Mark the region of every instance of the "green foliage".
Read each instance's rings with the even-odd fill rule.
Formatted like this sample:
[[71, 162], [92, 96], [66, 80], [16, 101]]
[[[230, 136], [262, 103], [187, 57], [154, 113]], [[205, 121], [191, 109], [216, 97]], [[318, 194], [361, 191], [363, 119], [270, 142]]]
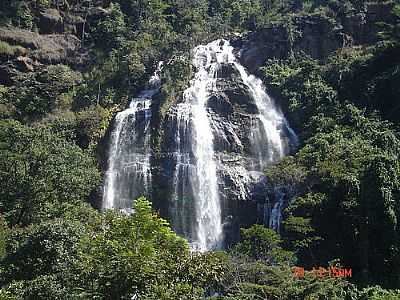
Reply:
[[79, 284], [89, 298], [97, 297], [118, 299], [136, 296], [145, 299], [175, 299], [179, 297], [183, 299], [199, 299], [204, 291], [218, 283], [216, 279], [222, 275], [224, 256], [217, 254], [190, 254], [187, 242], [175, 234], [170, 228], [167, 222], [152, 212], [150, 203], [145, 198], [140, 198], [135, 201], [134, 206], [135, 213], [129, 216], [109, 212], [105, 214], [102, 222], [93, 228], [94, 234], [82, 240], [80, 259], [77, 265], [79, 270], [80, 278]]
[[[386, 46], [369, 49], [348, 49], [335, 54], [324, 63], [304, 57], [294, 57], [286, 61], [269, 61], [264, 69], [266, 82], [283, 101], [289, 117], [301, 135], [304, 145], [295, 156], [286, 159], [266, 172], [273, 184], [295, 187], [297, 195], [286, 211], [283, 235], [286, 246], [297, 254], [302, 265], [322, 264], [339, 257], [344, 263], [354, 268], [355, 281], [367, 283], [371, 281], [389, 286], [397, 286], [400, 273], [397, 268], [398, 238], [397, 222], [399, 216], [398, 203], [400, 195], [398, 153], [400, 153], [398, 132], [395, 127], [370, 113], [371, 108], [380, 108], [379, 112], [385, 117], [396, 118], [387, 113], [395, 107], [391, 86], [395, 88], [397, 80], [397, 62], [387, 60], [398, 51], [397, 46]], [[376, 88], [385, 81], [385, 89]], [[386, 276], [377, 276], [373, 274], [389, 274]], [[367, 110], [359, 110], [356, 106], [363, 107]]]
[[9, 285], [4, 291], [10, 295], [13, 295], [11, 299], [71, 299], [69, 292], [62, 285], [57, 277], [53, 275], [42, 275], [44, 276], [39, 276], [32, 280], [20, 281], [15, 282]]
[[17, 299], [11, 292], [4, 289], [0, 289], [0, 299], [3, 300], [15, 300]]
[[6, 42], [0, 41], [0, 57], [3, 58], [12, 58], [12, 57], [26, 54], [26, 49], [20, 46], [13, 46], [9, 44]]
[[107, 110], [100, 106], [94, 106], [77, 113], [77, 122], [76, 126], [77, 134], [77, 141], [80, 146], [85, 148], [89, 146], [95, 147], [104, 136], [108, 127], [110, 125], [113, 114], [112, 115], [113, 110]]
[[150, 203], [141, 197], [135, 203], [134, 207], [135, 213], [128, 217], [110, 214], [106, 217], [104, 226], [108, 230], [96, 232], [95, 239], [91, 238], [84, 241], [82, 261], [84, 267], [81, 271], [88, 275], [85, 290], [92, 295], [106, 295], [111, 298], [132, 297], [135, 293], [144, 294], [150, 292], [155, 282], [169, 282], [174, 272], [173, 268], [176, 260], [182, 259], [188, 249], [184, 240], [177, 237], [168, 226], [167, 222], [152, 214]]
[[344, 280], [330, 277], [320, 278], [311, 272], [305, 271], [304, 278], [296, 278], [289, 267], [285, 266], [270, 266], [260, 261], [249, 260], [249, 258], [233, 256], [229, 262], [226, 273], [225, 273], [221, 282], [221, 293], [226, 296], [217, 299], [285, 299], [289, 300], [296, 299], [300, 300], [307, 299], [357, 299], [358, 292], [355, 287]]
[[267, 83], [271, 85], [274, 89], [278, 88], [281, 97], [287, 101], [285, 105], [291, 114], [292, 124], [303, 132], [301, 138], [306, 139], [312, 133], [307, 130], [308, 121], [312, 117], [331, 109], [337, 104], [337, 93], [330, 85], [326, 83], [321, 73], [321, 67], [316, 60], [309, 58], [304, 58], [300, 59], [293, 59], [289, 61], [269, 61], [264, 69]]
[[8, 236], [8, 228], [3, 217], [0, 214], [0, 259], [2, 259], [6, 253], [6, 240]]
[[78, 242], [84, 231], [84, 226], [80, 223], [57, 219], [59, 220], [44, 222], [40, 224], [31, 226], [20, 230], [14, 230], [8, 238], [7, 249], [7, 253], [1, 263], [2, 269], [2, 285], [10, 283], [14, 281], [25, 281], [38, 280], [42, 281], [47, 276], [53, 275], [59, 277], [58, 280], [62, 278], [67, 281], [67, 274], [62, 273], [71, 267], [75, 260], [78, 253]]
[[[311, 225], [311, 218], [309, 218], [290, 216], [285, 220], [283, 224], [287, 235], [291, 235], [294, 244], [294, 248], [299, 250], [305, 249], [309, 250], [312, 246], [312, 244], [319, 240], [311, 235], [316, 231]], [[294, 238], [293, 235], [297, 235]]]
[[10, 118], [14, 116], [15, 114], [15, 107], [10, 103], [9, 102], [9, 88], [6, 87], [2, 85], [0, 85], [0, 118], [3, 119]]
[[274, 231], [261, 225], [254, 225], [247, 229], [241, 229], [241, 241], [236, 245], [234, 249], [238, 252], [253, 259], [257, 260], [261, 260], [269, 264], [280, 264], [285, 263], [292, 264], [294, 261], [294, 257], [292, 253], [283, 250], [280, 246], [281, 242], [282, 242], [278, 234]]
[[400, 291], [398, 290], [394, 290], [388, 291], [390, 290], [385, 290], [378, 286], [373, 286], [375, 287], [370, 287], [363, 289], [360, 296], [360, 300], [389, 300], [394, 300], [399, 299], [400, 295]]
[[57, 108], [71, 105], [68, 99], [73, 91], [75, 86], [81, 81], [81, 74], [72, 70], [68, 66], [62, 65], [51, 65], [41, 72], [35, 73], [21, 73], [14, 79], [18, 80], [17, 84], [5, 90], [3, 96], [0, 100], [2, 104], [13, 107], [14, 113], [13, 117], [22, 121], [30, 121], [40, 119]]
[[16, 14], [17, 20], [16, 20], [18, 27], [20, 27], [26, 29], [32, 29], [33, 25], [33, 16], [29, 6], [25, 2], [21, 1], [21, 2], [16, 4]]
[[96, 24], [93, 27], [93, 32], [91, 32], [91, 36], [94, 40], [99, 48], [110, 51], [112, 49], [121, 47], [127, 33], [127, 27], [124, 20], [124, 15], [121, 10], [119, 4], [111, 3], [108, 14]]
[[79, 258], [80, 241], [89, 233], [91, 228], [99, 222], [99, 213], [94, 210], [83, 205], [71, 205], [64, 208], [63, 218], [47, 221], [18, 229], [14, 228], [7, 239], [6, 247], [7, 251], [6, 255], [0, 262], [1, 274], [0, 278], [4, 293], [9, 296], [14, 295], [16, 299], [75, 299], [82, 296], [80, 292], [76, 292], [76, 283], [79, 275], [75, 266]]
[[68, 202], [85, 201], [94, 187], [98, 184], [100, 176], [93, 159], [76, 146], [52, 134], [44, 128], [32, 128], [22, 125], [15, 121], [2, 121], [0, 125], [1, 129], [0, 159], [1, 169], [0, 177], [1, 187], [1, 197], [0, 210], [10, 225], [20, 224], [25, 225], [35, 222], [39, 222], [58, 215], [61, 204]]
[[367, 109], [368, 111], [379, 110], [381, 114], [384, 118], [395, 122], [399, 122], [398, 111], [399, 107], [396, 100], [398, 95], [400, 78], [399, 67], [400, 62], [397, 55], [400, 53], [400, 47], [398, 43], [386, 42], [359, 55], [357, 50], [352, 54], [354, 62], [347, 66], [348, 70], [341, 75], [341, 80], [338, 89], [341, 99], [345, 100], [349, 99], [358, 106]]
[[[10, 87], [0, 86], [0, 115], [2, 119], [17, 119], [25, 124], [10, 120], [0, 121], [0, 299], [164, 299], [399, 299], [398, 292], [373, 287], [358, 291], [345, 280], [336, 278], [317, 278], [307, 271], [303, 279], [295, 279], [289, 267], [296, 261], [309, 269], [337, 258], [353, 270], [354, 282], [366, 284], [378, 283], [388, 287], [398, 287], [400, 280], [399, 210], [400, 181], [398, 121], [399, 67], [399, 5], [393, 5], [394, 24], [380, 24], [380, 42], [373, 46], [342, 49], [323, 62], [294, 52], [295, 45], [302, 32], [295, 20], [306, 17], [327, 22], [337, 29], [356, 16], [363, 16], [368, 1], [312, 0], [308, 1], [236, 0], [160, 1], [124, 0], [102, 1], [80, 0], [57, 1], [39, 0], [2, 0], [0, 4], [0, 24], [36, 31], [39, 25], [39, 12], [47, 8], [57, 8], [66, 20], [75, 13], [85, 19], [85, 33], [82, 39], [83, 49], [90, 49], [90, 63], [83, 67], [79, 62], [71, 68], [65, 65], [35, 66], [35, 72], [16, 74]], [[159, 120], [163, 119], [173, 104], [178, 102], [192, 75], [189, 51], [197, 44], [237, 32], [276, 27], [285, 29], [289, 49], [288, 60], [270, 60], [261, 71], [269, 89], [279, 100], [302, 141], [298, 152], [266, 170], [269, 186], [289, 187], [295, 197], [284, 213], [282, 236], [258, 224], [242, 231], [242, 239], [230, 252], [191, 253], [186, 242], [174, 234], [167, 223], [151, 210], [150, 203], [142, 198], [135, 201], [135, 213], [129, 216], [113, 212], [99, 213], [86, 204], [101, 179], [94, 156], [112, 118], [146, 83], [160, 60], [165, 61], [161, 92], [156, 100]], [[0, 41], [0, 59], [6, 61], [29, 54], [25, 48]], [[155, 150], [161, 150], [159, 135], [153, 145]], [[394, 121], [394, 126], [382, 119]]]
[[278, 166], [273, 166], [265, 170], [266, 175], [271, 179], [270, 185], [275, 186], [290, 186], [294, 188], [300, 188], [300, 184], [303, 184], [305, 179], [307, 175], [307, 169], [303, 166], [298, 164], [296, 160], [292, 156], [288, 156], [283, 159]]
[[169, 62], [163, 69], [162, 76], [164, 81], [162, 87], [161, 92], [161, 96], [163, 100], [161, 104], [160, 110], [161, 120], [163, 120], [171, 106], [176, 103], [181, 99], [183, 91], [187, 87], [192, 74], [192, 68], [190, 62], [185, 57], [179, 57]]

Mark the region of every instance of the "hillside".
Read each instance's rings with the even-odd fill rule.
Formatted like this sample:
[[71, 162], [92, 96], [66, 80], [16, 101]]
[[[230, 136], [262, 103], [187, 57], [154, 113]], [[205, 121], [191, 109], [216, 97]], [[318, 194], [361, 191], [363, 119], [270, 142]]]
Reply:
[[[400, 299], [400, 244], [398, 219], [400, 215], [400, 102], [400, 5], [397, 1], [323, 0], [300, 1], [246, 0], [167, 0], [2, 0], [0, 8], [0, 299]], [[304, 277], [292, 272], [305, 269]], [[346, 276], [333, 270], [347, 270]]]

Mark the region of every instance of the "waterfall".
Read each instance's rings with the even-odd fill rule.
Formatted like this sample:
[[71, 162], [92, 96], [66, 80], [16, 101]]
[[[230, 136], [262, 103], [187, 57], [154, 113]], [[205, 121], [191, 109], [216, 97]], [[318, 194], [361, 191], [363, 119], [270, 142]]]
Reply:
[[[294, 132], [289, 126], [281, 111], [267, 94], [266, 89], [261, 79], [249, 74], [237, 59], [234, 53], [234, 49], [226, 40], [217, 40], [205, 46], [200, 46], [195, 49], [195, 65], [199, 70], [196, 75], [194, 83], [188, 91], [195, 94], [200, 104], [197, 108], [197, 119], [198, 128], [202, 128], [201, 134], [196, 141], [202, 143], [198, 153], [201, 158], [207, 159], [212, 157], [212, 152], [210, 146], [212, 145], [212, 138], [209, 126], [210, 122], [206, 117], [205, 108], [205, 102], [210, 92], [216, 89], [217, 74], [223, 64], [228, 65], [233, 65], [238, 72], [242, 81], [246, 87], [257, 108], [258, 113], [253, 120], [253, 125], [250, 132], [250, 139], [254, 157], [249, 171], [255, 170], [262, 172], [266, 166], [276, 163], [289, 153], [291, 147], [295, 147], [299, 140]], [[273, 207], [270, 216], [270, 227], [279, 231], [281, 219], [281, 214], [284, 204], [284, 196], [276, 197], [277, 201]], [[207, 165], [211, 169], [208, 174], [214, 175], [214, 163], [211, 159]], [[210, 212], [206, 211], [203, 214], [203, 220], [208, 220], [207, 214]], [[213, 196], [213, 203], [218, 200], [217, 195]], [[200, 200], [203, 206], [206, 198]], [[207, 224], [208, 228], [211, 225], [215, 226], [217, 224]], [[205, 152], [207, 156], [201, 157]], [[218, 127], [213, 129], [218, 132]], [[203, 231], [205, 232], [212, 230], [208, 229]], [[241, 195], [246, 195], [242, 191]], [[215, 212], [219, 212], [218, 207]], [[213, 179], [214, 182], [218, 181]]]
[[[171, 218], [175, 230], [189, 239], [194, 249], [204, 251], [220, 247], [222, 242], [223, 236], [219, 179], [217, 174], [220, 170], [227, 174], [237, 189], [237, 193], [241, 200], [248, 199], [248, 187], [251, 171], [262, 172], [264, 167], [278, 161], [290, 151], [289, 143], [296, 143], [297, 139], [295, 135], [288, 125], [283, 115], [271, 98], [267, 95], [265, 87], [260, 79], [248, 74], [246, 70], [239, 62], [234, 53], [234, 49], [226, 40], [217, 40], [205, 45], [200, 45], [193, 50], [193, 65], [196, 71], [189, 88], [184, 91], [183, 103], [177, 105], [174, 112], [175, 144], [175, 167], [173, 183], [174, 191], [170, 207]], [[252, 165], [246, 170], [243, 166], [225, 167], [223, 159], [217, 158], [214, 148], [214, 134], [229, 144], [225, 131], [239, 148], [244, 148], [235, 130], [236, 126], [221, 125], [213, 119], [212, 113], [208, 106], [208, 102], [213, 93], [218, 93], [218, 81], [222, 68], [227, 65], [234, 66], [256, 107], [258, 112], [253, 118], [253, 126], [250, 131], [250, 140], [253, 153]], [[280, 227], [275, 223], [280, 221], [280, 214], [283, 204], [283, 200], [273, 206], [270, 216], [276, 216], [272, 221], [274, 229]]]
[[[269, 96], [261, 79], [247, 73], [244, 67], [234, 60], [234, 65], [239, 72], [244, 83], [247, 87], [257, 107], [259, 113], [251, 131], [251, 140], [253, 151], [257, 158], [256, 162], [253, 165], [253, 169], [259, 169], [261, 172], [268, 165], [276, 163], [289, 153], [291, 148], [297, 147], [298, 143], [298, 137], [288, 124], [282, 113]], [[275, 194], [275, 202], [269, 214], [269, 227], [279, 232], [282, 219], [282, 211], [284, 208], [285, 194], [278, 191]]]
[[[238, 71], [243, 82], [246, 86], [258, 110], [258, 114], [254, 120], [250, 138], [255, 159], [251, 169], [261, 171], [267, 166], [276, 163], [289, 153], [291, 147], [296, 147], [298, 143], [298, 139], [295, 133], [290, 127], [283, 114], [266, 92], [266, 88], [261, 79], [249, 74], [246, 70], [237, 60], [233, 52], [233, 47], [231, 47], [227, 41], [222, 41], [228, 55], [226, 56], [227, 62], [232, 63]], [[279, 232], [282, 217], [282, 210], [284, 207], [284, 194], [275, 196], [277, 200], [273, 207], [269, 216], [269, 227]]]
[[175, 167], [173, 179], [173, 194], [170, 202], [169, 213], [174, 231], [192, 241], [195, 237], [195, 233], [193, 231], [193, 218], [194, 202], [192, 198], [193, 192], [191, 186], [191, 178], [196, 175], [194, 166], [191, 160], [191, 125], [190, 121], [191, 115], [191, 106], [187, 103], [179, 103], [176, 108], [176, 114], [171, 119], [170, 123], [173, 123], [175, 135], [174, 138], [176, 147], [174, 152], [175, 162]]
[[239, 72], [244, 84], [246, 85], [257, 107], [259, 113], [251, 132], [251, 140], [254, 153], [257, 157], [258, 168], [261, 170], [269, 164], [276, 163], [286, 155], [289, 153], [290, 149], [288, 141], [284, 137], [289, 134], [289, 141], [293, 145], [297, 145], [297, 137], [293, 130], [289, 127], [287, 122], [282, 113], [266, 92], [266, 89], [261, 79], [258, 78], [253, 75], [249, 75], [243, 66], [234, 58], [233, 62], [236, 68]]
[[211, 92], [215, 89], [216, 77], [220, 61], [225, 53], [218, 51], [219, 48], [216, 42], [204, 46], [204, 44], [195, 48], [193, 62], [196, 72], [189, 88], [184, 91], [184, 102], [190, 104], [190, 108], [192, 128], [191, 141], [193, 154], [195, 165], [195, 176], [189, 177], [193, 192], [193, 199], [195, 203], [195, 235], [192, 244], [193, 248], [200, 251], [204, 251], [220, 247], [222, 240], [222, 224], [217, 171], [217, 164], [215, 158], [213, 140], [213, 131], [211, 125], [210, 117], [207, 110], [207, 103]]
[[[279, 161], [297, 144], [297, 137], [274, 102], [268, 95], [265, 87], [260, 79], [248, 73], [237, 58], [233, 47], [226, 40], [218, 40], [194, 48], [192, 62], [195, 72], [189, 86], [183, 93], [183, 97], [170, 107], [163, 121], [161, 153], [162, 160], [152, 161], [158, 164], [155, 178], [151, 177], [151, 166], [150, 129], [152, 97], [159, 91], [161, 64], [148, 84], [148, 88], [131, 100], [130, 107], [116, 115], [109, 151], [108, 169], [105, 175], [103, 202], [103, 209], [117, 209], [130, 213], [133, 200], [142, 195], [151, 196], [153, 181], [163, 187], [153, 195], [162, 195], [163, 199], [155, 199], [155, 201], [168, 201], [168, 216], [173, 228], [178, 234], [187, 238], [193, 250], [206, 251], [223, 247], [225, 231], [237, 226], [235, 216], [229, 209], [240, 209], [241, 205], [230, 201], [246, 202], [254, 196], [254, 187], [262, 182], [264, 168]], [[279, 230], [286, 197], [277, 195], [274, 202], [265, 207], [263, 214], [269, 219], [263, 221], [273, 229]], [[257, 201], [262, 201], [264, 191], [260, 187], [257, 191]]]
[[275, 192], [275, 195], [277, 199], [271, 211], [269, 218], [269, 227], [274, 230], [278, 232], [280, 231], [280, 227], [282, 219], [282, 211], [284, 202], [284, 198], [285, 194], [279, 190]]
[[109, 150], [108, 169], [105, 175], [105, 182], [103, 190], [103, 209], [118, 209], [127, 213], [131, 213], [132, 201], [138, 197], [148, 194], [151, 186], [150, 153], [150, 126], [152, 97], [158, 92], [160, 84], [159, 72], [162, 66], [162, 62], [160, 62], [156, 71], [149, 81], [147, 89], [139, 93], [136, 97], [132, 99], [128, 108], [116, 115], [114, 123], [114, 129], [111, 135], [111, 142]]

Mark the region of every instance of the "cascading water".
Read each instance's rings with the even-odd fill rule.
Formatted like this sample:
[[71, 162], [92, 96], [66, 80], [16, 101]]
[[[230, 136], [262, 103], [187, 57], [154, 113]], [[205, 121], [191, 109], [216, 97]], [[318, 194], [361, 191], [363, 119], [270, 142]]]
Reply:
[[[176, 231], [185, 236], [191, 241], [193, 248], [202, 251], [213, 249], [221, 245], [223, 232], [222, 226], [221, 205], [218, 172], [222, 170], [229, 175], [238, 190], [238, 194], [241, 200], [246, 200], [249, 177], [245, 172], [260, 171], [268, 164], [276, 162], [289, 152], [288, 139], [295, 143], [297, 139], [289, 127], [283, 115], [266, 92], [261, 80], [249, 74], [236, 58], [233, 47], [226, 40], [219, 40], [196, 47], [193, 52], [193, 62], [196, 72], [190, 86], [184, 93], [184, 99], [183, 103], [178, 104], [175, 110], [175, 155], [176, 163], [173, 182], [174, 186], [174, 193], [171, 205], [171, 217]], [[233, 141], [239, 148], [244, 148], [233, 126], [226, 126], [214, 121], [208, 105], [210, 98], [214, 93], [218, 93], [218, 82], [222, 67], [232, 65], [237, 71], [250, 96], [253, 100], [258, 112], [255, 117], [250, 139], [253, 152], [252, 166], [249, 166], [247, 171], [243, 166], [229, 167], [225, 168], [223, 161], [216, 157], [214, 149], [214, 135], [224, 140], [228, 140], [224, 132], [227, 132]], [[280, 213], [283, 203], [275, 205], [271, 213], [271, 222], [280, 221]], [[274, 222], [274, 227], [279, 228]]]
[[[153, 186], [159, 190], [152, 195], [167, 195], [163, 189], [169, 190], [168, 209], [168, 216], [175, 231], [188, 239], [194, 250], [205, 251], [223, 247], [226, 228], [234, 228], [233, 222], [238, 222], [231, 209], [239, 209], [240, 205], [231, 201], [247, 202], [254, 194], [254, 187], [262, 181], [262, 171], [266, 166], [277, 162], [290, 151], [291, 147], [297, 144], [297, 137], [288, 125], [283, 115], [269, 96], [261, 80], [249, 74], [236, 57], [232, 46], [226, 40], [218, 40], [205, 45], [200, 45], [194, 49], [192, 62], [196, 71], [190, 85], [183, 93], [183, 100], [170, 108], [164, 121], [163, 140], [160, 159], [152, 162], [157, 164], [157, 177], [151, 178], [150, 126], [152, 98], [158, 91], [160, 86], [159, 69], [150, 81], [149, 88], [132, 100], [128, 109], [117, 114], [112, 134], [109, 155], [109, 166], [105, 179], [103, 202], [103, 209], [112, 208], [130, 212], [133, 200], [142, 195], [150, 196], [152, 181], [160, 183], [162, 187]], [[265, 214], [269, 219], [264, 221], [277, 231], [280, 227], [281, 212], [284, 207], [285, 196], [276, 195], [275, 202], [267, 204]], [[255, 195], [262, 195], [262, 188]], [[154, 201], [166, 201], [158, 198]]]
[[174, 138], [176, 147], [174, 153], [175, 160], [176, 162], [173, 179], [173, 194], [170, 202], [169, 213], [174, 230], [179, 234], [186, 237], [189, 241], [195, 239], [195, 232], [193, 232], [193, 218], [194, 202], [192, 199], [193, 192], [191, 186], [191, 178], [196, 175], [194, 166], [191, 161], [191, 125], [190, 121], [191, 113], [191, 105], [187, 103], [181, 103], [177, 105], [176, 114], [171, 120], [171, 122], [175, 128], [174, 131], [175, 133]]
[[209, 116], [207, 110], [207, 102], [211, 92], [215, 88], [216, 74], [221, 56], [209, 45], [205, 46], [201, 45], [194, 49], [194, 53], [193, 64], [197, 71], [193, 79], [189, 88], [184, 91], [184, 102], [190, 104], [190, 109], [192, 129], [191, 139], [192, 149], [195, 165], [194, 176], [189, 177], [193, 193], [192, 194], [195, 204], [195, 233], [194, 240], [192, 244], [193, 248], [200, 251], [204, 251], [220, 247], [222, 240], [222, 225], [217, 170], [213, 146], [213, 133]]
[[244, 67], [238, 61], [234, 53], [234, 48], [230, 45], [228, 41], [222, 40], [218, 40], [210, 44], [218, 45], [222, 54], [223, 60], [219, 63], [229, 64], [233, 64], [239, 73], [242, 80], [246, 86], [257, 107], [259, 113], [256, 120], [253, 128], [251, 132], [251, 140], [253, 148], [253, 153], [257, 156], [258, 164], [255, 168], [262, 170], [268, 163], [273, 163], [278, 161], [286, 155], [290, 150], [287, 142], [284, 138], [288, 135], [292, 144], [297, 144], [297, 137], [288, 124], [282, 113], [268, 95], [266, 89], [261, 80], [253, 75], [249, 75]]
[[160, 84], [159, 73], [163, 63], [159, 63], [157, 70], [148, 83], [149, 88], [141, 92], [137, 97], [133, 98], [128, 108], [116, 115], [114, 129], [111, 136], [111, 144], [109, 150], [109, 154], [108, 169], [105, 176], [105, 181], [103, 193], [103, 209], [117, 209], [130, 213], [133, 200], [140, 196], [148, 194], [151, 184], [150, 159], [150, 126], [152, 97], [158, 92]]
[[[261, 171], [269, 164], [272, 164], [277, 162], [290, 152], [290, 146], [295, 147], [298, 145], [298, 137], [288, 124], [282, 113], [268, 95], [261, 79], [257, 78], [253, 75], [249, 75], [243, 66], [236, 62], [234, 62], [235, 65], [256, 104], [259, 114], [251, 132], [251, 140], [255, 155], [258, 157], [258, 162], [252, 166]], [[275, 195], [276, 202], [271, 210], [269, 220], [269, 227], [279, 232], [282, 219], [282, 210], [284, 207], [285, 195], [278, 191]]]
[[284, 193], [280, 191], [276, 191], [275, 195], [277, 199], [271, 211], [270, 217], [269, 220], [269, 227], [274, 230], [278, 232], [280, 231], [280, 227], [282, 219], [282, 210], [284, 202], [284, 198], [285, 194]]
[[[290, 146], [296, 146], [298, 142], [297, 136], [289, 126], [282, 113], [268, 95], [266, 89], [261, 80], [253, 75], [249, 75], [246, 70], [238, 61], [234, 53], [234, 49], [226, 40], [217, 40], [205, 46], [200, 46], [195, 49], [195, 65], [200, 65], [200, 70], [197, 74], [198, 86], [209, 85], [208, 91], [215, 90], [216, 76], [222, 65], [233, 65], [238, 72], [242, 81], [247, 88], [249, 93], [257, 107], [258, 113], [253, 121], [253, 127], [250, 131], [251, 135], [250, 139], [254, 157], [252, 161], [252, 166], [249, 171], [262, 171], [268, 164], [272, 164], [277, 162], [290, 152]], [[270, 212], [270, 227], [279, 230], [280, 226], [284, 197], [280, 196]], [[205, 95], [207, 88], [199, 89], [201, 99], [207, 99]], [[203, 132], [209, 133], [208, 122]], [[209, 140], [206, 137], [202, 142]], [[213, 129], [218, 132], [218, 127]], [[204, 113], [201, 117], [205, 118]], [[210, 81], [210, 74], [212, 78]]]

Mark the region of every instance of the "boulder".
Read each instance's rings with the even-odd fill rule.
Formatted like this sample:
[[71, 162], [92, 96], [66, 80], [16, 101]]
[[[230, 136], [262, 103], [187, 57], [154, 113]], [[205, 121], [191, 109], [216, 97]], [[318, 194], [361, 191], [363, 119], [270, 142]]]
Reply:
[[83, 28], [85, 24], [85, 19], [80, 16], [75, 15], [71, 14], [64, 14], [63, 19], [64, 17], [64, 33], [67, 33], [72, 34], [76, 36], [80, 39], [82, 39]]
[[16, 60], [16, 64], [15, 64], [18, 70], [22, 72], [33, 72], [34, 70], [34, 62], [31, 58], [22, 56], [18, 56]]
[[258, 68], [264, 64], [267, 59], [272, 58], [282, 58], [286, 57], [289, 49], [289, 45], [287, 41], [287, 36], [286, 29], [281, 26], [274, 26], [261, 29], [242, 38], [242, 42], [235, 40], [235, 46], [241, 44], [240, 59], [241, 63], [253, 74]]
[[39, 13], [39, 32], [42, 34], [61, 33], [65, 30], [64, 29], [63, 19], [59, 11], [55, 9], [47, 9], [44, 11]]
[[10, 86], [14, 84], [15, 84], [13, 77], [18, 73], [15, 69], [12, 63], [8, 63], [6, 64], [0, 65], [0, 83], [1, 85]]
[[12, 45], [21, 45], [29, 50], [27, 56], [42, 63], [49, 64], [57, 64], [62, 63], [72, 65], [84, 65], [87, 58], [86, 53], [81, 53], [81, 42], [75, 35], [69, 34], [53, 34], [43, 35], [33, 32], [11, 27], [3, 28], [5, 27], [0, 27], [0, 40], [8, 43]]

